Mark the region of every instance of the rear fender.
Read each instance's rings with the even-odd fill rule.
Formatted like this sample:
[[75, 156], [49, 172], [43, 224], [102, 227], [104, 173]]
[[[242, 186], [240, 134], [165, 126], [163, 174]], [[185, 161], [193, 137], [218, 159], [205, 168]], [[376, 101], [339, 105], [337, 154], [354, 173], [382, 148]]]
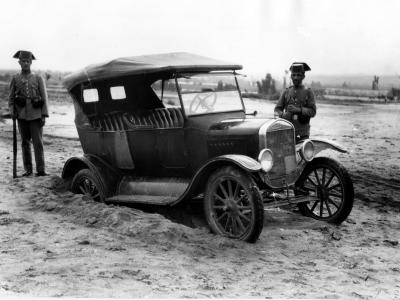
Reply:
[[170, 205], [175, 205], [184, 200], [187, 200], [203, 192], [207, 183], [209, 176], [217, 169], [224, 166], [234, 165], [247, 173], [258, 173], [261, 169], [261, 164], [257, 161], [250, 157], [243, 155], [230, 155], [224, 155], [216, 157], [210, 160], [197, 171], [185, 192], [174, 202]]
[[113, 167], [99, 157], [92, 155], [85, 155], [80, 157], [73, 157], [67, 160], [63, 168], [62, 174], [62, 178], [66, 181], [69, 189], [73, 178], [77, 172], [83, 169], [90, 169], [97, 178], [102, 185], [104, 185], [105, 191], [114, 192], [117, 184], [121, 177], [119, 170]]

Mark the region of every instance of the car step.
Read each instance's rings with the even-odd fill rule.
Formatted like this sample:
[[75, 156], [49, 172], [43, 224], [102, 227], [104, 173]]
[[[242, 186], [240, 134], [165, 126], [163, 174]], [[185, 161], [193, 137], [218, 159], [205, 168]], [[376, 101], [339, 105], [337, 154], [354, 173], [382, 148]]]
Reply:
[[190, 184], [190, 180], [178, 178], [158, 178], [146, 177], [138, 178], [126, 176], [121, 181], [117, 190], [117, 195], [140, 196], [139, 198], [146, 195], [153, 196], [159, 196], [169, 198], [174, 197], [175, 200], [179, 198], [185, 191]]
[[177, 200], [177, 197], [162, 196], [154, 195], [119, 195], [107, 198], [106, 198], [105, 202], [108, 203], [116, 203], [135, 204], [139, 204], [160, 205], [165, 206], [170, 204]]

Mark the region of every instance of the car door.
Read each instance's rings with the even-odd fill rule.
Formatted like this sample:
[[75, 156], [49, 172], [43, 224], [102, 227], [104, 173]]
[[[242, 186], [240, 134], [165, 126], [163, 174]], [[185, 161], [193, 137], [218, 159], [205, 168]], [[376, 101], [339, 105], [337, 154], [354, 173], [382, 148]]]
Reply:
[[183, 172], [188, 165], [188, 154], [185, 141], [184, 120], [180, 107], [170, 107], [156, 110], [155, 113], [159, 118], [161, 124], [157, 134], [157, 150], [160, 163], [168, 174]]

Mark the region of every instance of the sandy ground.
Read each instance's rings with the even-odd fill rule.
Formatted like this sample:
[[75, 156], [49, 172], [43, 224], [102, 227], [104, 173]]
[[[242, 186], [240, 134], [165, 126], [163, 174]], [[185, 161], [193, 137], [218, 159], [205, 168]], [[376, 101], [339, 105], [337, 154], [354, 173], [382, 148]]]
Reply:
[[[45, 145], [47, 170], [51, 175], [44, 178], [37, 177], [12, 179], [12, 134], [10, 121], [0, 125], [0, 296], [105, 297], [238, 297], [295, 298], [386, 299], [400, 299], [400, 113], [400, 105], [362, 105], [352, 106], [319, 104], [317, 117], [312, 120], [312, 136], [333, 140], [350, 150], [349, 154], [325, 153], [340, 160], [349, 171], [354, 181], [356, 196], [354, 208], [349, 218], [339, 227], [300, 216], [295, 210], [274, 209], [266, 212], [265, 226], [258, 242], [253, 245], [212, 235], [206, 227], [192, 228], [172, 221], [160, 214], [143, 212], [133, 208], [96, 203], [65, 190], [60, 175], [64, 163], [69, 157], [80, 154], [81, 150], [73, 123], [72, 105], [60, 105], [51, 108], [51, 116], [45, 129]], [[256, 109], [272, 114], [273, 104], [247, 100], [248, 111]], [[23, 171], [19, 160], [19, 173]]]

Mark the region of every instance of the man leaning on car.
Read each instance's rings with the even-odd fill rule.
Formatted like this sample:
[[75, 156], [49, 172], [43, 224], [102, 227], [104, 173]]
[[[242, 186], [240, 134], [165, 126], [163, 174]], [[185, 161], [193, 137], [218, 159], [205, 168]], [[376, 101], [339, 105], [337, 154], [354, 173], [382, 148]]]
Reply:
[[316, 115], [316, 107], [314, 93], [310, 88], [305, 88], [302, 82], [304, 80], [306, 71], [310, 71], [311, 69], [306, 63], [300, 62], [295, 62], [290, 67], [292, 81], [293, 85], [283, 91], [274, 109], [275, 117], [281, 117], [291, 122], [295, 126], [296, 141], [300, 141], [309, 138], [310, 132], [310, 119]]

